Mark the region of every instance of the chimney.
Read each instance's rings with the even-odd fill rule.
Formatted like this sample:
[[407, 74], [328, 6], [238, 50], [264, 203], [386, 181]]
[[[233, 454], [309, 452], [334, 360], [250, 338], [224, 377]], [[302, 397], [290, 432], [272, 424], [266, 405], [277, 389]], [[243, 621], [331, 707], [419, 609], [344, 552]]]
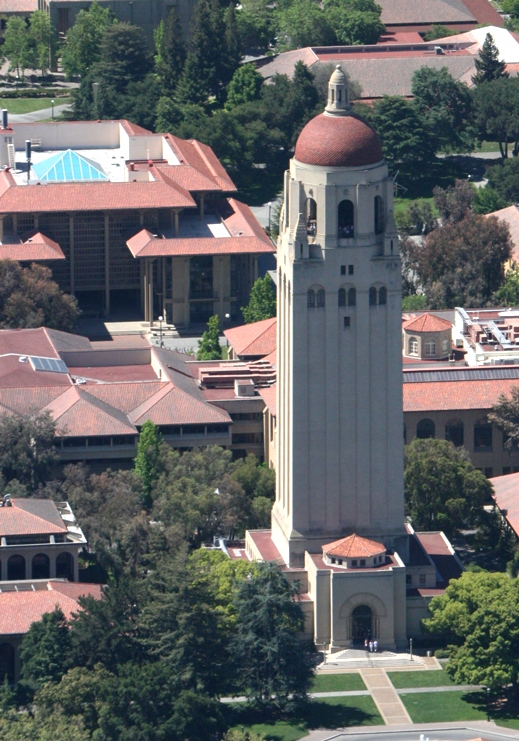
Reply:
[[8, 127], [8, 110], [6, 109], [2, 109], [2, 129], [7, 129]]

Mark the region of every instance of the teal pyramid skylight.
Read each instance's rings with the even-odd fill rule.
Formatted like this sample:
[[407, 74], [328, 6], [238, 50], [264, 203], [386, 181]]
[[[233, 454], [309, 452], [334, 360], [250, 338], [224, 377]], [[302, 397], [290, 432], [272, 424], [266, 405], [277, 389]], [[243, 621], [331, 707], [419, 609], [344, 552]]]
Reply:
[[106, 181], [108, 178], [99, 164], [69, 149], [65, 151], [57, 153], [44, 160], [32, 166], [33, 177], [42, 182], [98, 181]]

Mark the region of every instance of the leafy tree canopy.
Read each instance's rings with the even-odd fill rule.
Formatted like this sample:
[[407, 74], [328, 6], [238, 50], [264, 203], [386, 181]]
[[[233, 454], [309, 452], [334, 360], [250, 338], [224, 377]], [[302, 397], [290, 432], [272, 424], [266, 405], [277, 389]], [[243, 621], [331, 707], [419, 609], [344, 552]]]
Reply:
[[475, 213], [482, 214], [487, 214], [504, 208], [508, 205], [506, 200], [500, 196], [498, 192], [491, 186], [487, 183], [484, 187], [480, 187], [476, 189], [472, 204], [472, 208]]
[[263, 77], [258, 73], [253, 65], [246, 64], [239, 67], [234, 74], [232, 79], [227, 88], [227, 98], [225, 107], [228, 111], [238, 106], [260, 98], [261, 90], [263, 83]]
[[162, 436], [158, 427], [152, 421], [146, 420], [140, 430], [137, 454], [134, 463], [135, 472], [139, 477], [142, 483], [145, 504], [146, 503], [148, 507], [151, 503], [151, 494], [152, 486], [158, 475], [156, 466], [162, 442]]
[[438, 69], [425, 66], [414, 72], [412, 80], [412, 90], [414, 102], [436, 140], [436, 146], [444, 151], [472, 151], [474, 144], [474, 130], [472, 124], [472, 98], [470, 90], [465, 84], [454, 79], [446, 67]]
[[455, 224], [463, 220], [471, 213], [471, 209], [475, 194], [475, 189], [467, 180], [456, 180], [455, 185], [444, 189], [436, 186], [433, 191], [434, 203], [444, 224]]
[[[519, 387], [515, 386], [511, 389], [509, 398], [504, 394], [500, 394], [497, 404], [493, 407], [489, 417], [490, 421], [503, 431], [505, 440], [505, 447], [509, 450], [515, 449], [519, 444]], [[519, 291], [519, 270], [515, 268], [509, 272], [512, 273], [510, 284], [513, 281], [517, 297]], [[510, 292], [513, 288], [509, 285], [508, 289]], [[506, 283], [502, 290], [504, 291]]]
[[[54, 445], [56, 428], [55, 424], [48, 413], [44, 412], [38, 415], [26, 415], [0, 416], [0, 472], [6, 491], [10, 491], [18, 496], [32, 493], [49, 479], [52, 468], [59, 456]], [[18, 487], [13, 488], [17, 481]]]
[[114, 23], [115, 19], [112, 11], [108, 8], [102, 8], [96, 0], [91, 5], [88, 9], [79, 12], [74, 24], [67, 33], [64, 47], [62, 52], [61, 63], [68, 79], [76, 75], [85, 75], [100, 59], [100, 50], [103, 33], [106, 27]]
[[458, 31], [449, 28], [441, 24], [433, 24], [430, 30], [424, 36], [424, 41], [429, 42], [438, 39], [458, 34]]
[[7, 260], [0, 260], [0, 325], [4, 328], [34, 328], [43, 326], [70, 332], [80, 312], [75, 298], [62, 292], [52, 278], [52, 274], [49, 268], [36, 264], [23, 269], [18, 262]]
[[57, 683], [70, 665], [70, 650], [69, 629], [64, 615], [59, 607], [52, 612], [44, 614], [40, 620], [32, 624], [29, 630], [24, 636], [20, 647], [22, 670], [21, 675], [24, 685], [34, 691], [49, 683]]
[[451, 645], [447, 671], [456, 682], [462, 684], [483, 684], [499, 691], [510, 683], [517, 693], [519, 682], [519, 581], [503, 573], [466, 572], [458, 579], [450, 582], [445, 595], [434, 597], [430, 604], [431, 617], [422, 623], [429, 633], [445, 638]]
[[281, 707], [286, 706], [291, 695], [295, 699], [305, 699], [313, 674], [312, 663], [298, 636], [304, 625], [304, 615], [297, 598], [297, 587], [287, 581], [277, 566], [271, 563], [262, 562], [256, 565], [256, 572], [240, 585], [236, 598], [237, 622], [235, 634], [231, 645], [232, 655], [239, 670], [239, 681], [244, 692], [259, 704], [271, 703], [272, 699]]
[[488, 184], [501, 200], [505, 202], [504, 206], [519, 202], [519, 158], [514, 157], [513, 159], [504, 160], [502, 164], [494, 165], [488, 167], [485, 174], [488, 180]]
[[208, 327], [198, 342], [197, 360], [206, 360], [221, 359], [222, 355], [219, 339], [220, 330], [219, 323], [219, 317], [216, 315], [209, 318], [208, 323]]
[[278, 46], [281, 51], [313, 45], [328, 45], [334, 43], [335, 37], [333, 29], [319, 5], [312, 0], [295, 0], [290, 6], [283, 10], [278, 10], [276, 19]]
[[474, 98], [474, 111], [475, 123], [479, 138], [488, 141], [498, 141], [502, 158], [508, 157], [508, 145], [512, 142], [514, 153], [518, 152], [519, 132], [519, 78], [499, 78], [477, 86], [473, 94]]
[[258, 278], [255, 282], [251, 290], [249, 304], [242, 308], [242, 314], [246, 323], [251, 323], [271, 318], [276, 315], [276, 292], [274, 284], [268, 272], [263, 278]]
[[413, 527], [418, 530], [443, 530], [450, 536], [463, 527], [475, 524], [480, 517], [483, 503], [491, 494], [492, 486], [486, 477], [472, 465], [467, 453], [462, 449], [456, 449], [450, 441], [434, 439], [416, 439], [405, 448], [404, 471], [404, 487], [407, 514], [412, 518]]
[[415, 283], [422, 287], [431, 308], [452, 308], [456, 306], [485, 306], [493, 302], [495, 293], [504, 281], [504, 264], [510, 257], [512, 250], [511, 238], [507, 224], [492, 216], [486, 217], [475, 214], [470, 214], [455, 224], [448, 223], [434, 230], [418, 244], [409, 240], [402, 245], [403, 259], [409, 275], [414, 276]]

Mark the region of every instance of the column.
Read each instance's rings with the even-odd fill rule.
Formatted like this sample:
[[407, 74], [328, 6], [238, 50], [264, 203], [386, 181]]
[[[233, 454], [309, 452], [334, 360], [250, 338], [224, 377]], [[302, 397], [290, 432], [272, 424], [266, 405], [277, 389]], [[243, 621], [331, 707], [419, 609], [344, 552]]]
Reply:
[[74, 215], [70, 213], [69, 218], [69, 243], [70, 265], [70, 291], [72, 295], [74, 295], [75, 289], [75, 260], [74, 237]]
[[53, 553], [50, 558], [50, 578], [52, 579], [56, 578], [56, 563], [57, 553]]
[[104, 219], [104, 225], [105, 269], [105, 315], [110, 314], [110, 276], [109, 253], [109, 215], [105, 212]]
[[179, 212], [178, 210], [174, 210], [174, 231], [175, 237], [179, 237]]
[[154, 322], [153, 311], [154, 311], [153, 304], [153, 261], [149, 259], [148, 264], [148, 294], [149, 316], [149, 326], [152, 327], [154, 326]]

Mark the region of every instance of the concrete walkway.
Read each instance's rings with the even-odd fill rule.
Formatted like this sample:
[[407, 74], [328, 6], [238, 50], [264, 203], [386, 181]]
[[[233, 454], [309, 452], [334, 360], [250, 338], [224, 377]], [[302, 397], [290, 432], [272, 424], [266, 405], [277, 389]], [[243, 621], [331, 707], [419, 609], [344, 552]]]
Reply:
[[[9, 114], [9, 123], [29, 123], [51, 119], [53, 112], [52, 108], [46, 108], [24, 114]], [[58, 118], [64, 111], [70, 108], [70, 104], [54, 105], [54, 118]]]
[[361, 669], [360, 673], [386, 725], [398, 725], [408, 723], [413, 723], [406, 709], [384, 670], [379, 667], [375, 668]]

